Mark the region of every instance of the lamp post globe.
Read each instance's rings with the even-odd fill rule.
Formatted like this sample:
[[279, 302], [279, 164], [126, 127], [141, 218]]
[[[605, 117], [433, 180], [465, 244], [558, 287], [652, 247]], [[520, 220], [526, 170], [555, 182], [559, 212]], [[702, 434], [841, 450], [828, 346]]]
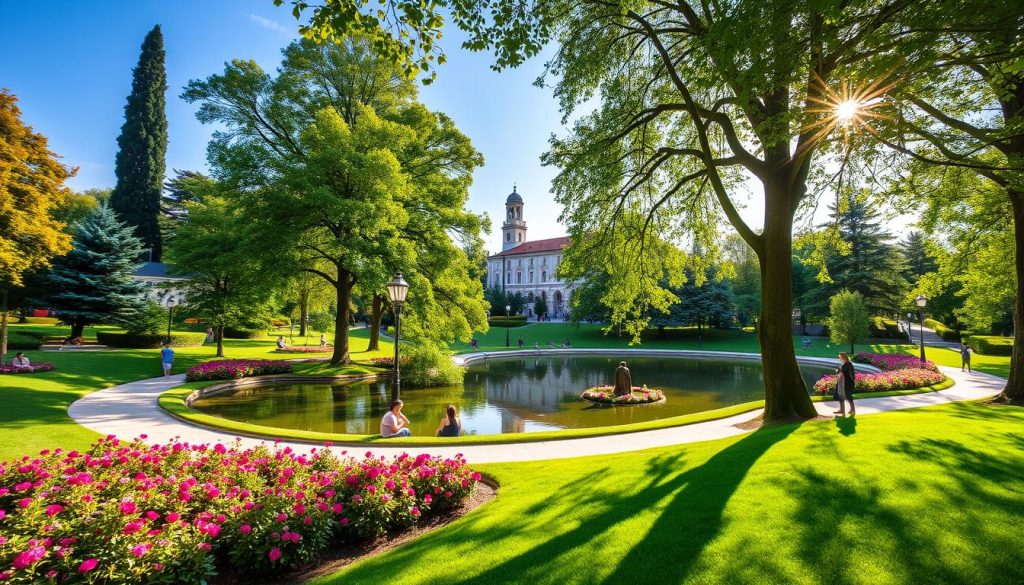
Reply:
[[920, 330], [920, 360], [922, 364], [926, 361], [925, 352], [925, 345], [923, 333], [923, 327], [924, 311], [928, 301], [927, 297], [923, 295], [918, 295], [915, 300], [919, 312]]
[[401, 272], [397, 272], [392, 280], [388, 283], [387, 287], [390, 300], [395, 313], [395, 332], [394, 355], [394, 382], [393, 399], [396, 400], [400, 398], [400, 371], [399, 350], [401, 327], [401, 309], [407, 297], [409, 286], [402, 276]]
[[174, 295], [170, 295], [164, 299], [164, 304], [168, 310], [168, 321], [165, 342], [169, 344], [171, 343], [171, 333], [173, 308], [178, 303], [177, 299]]
[[506, 324], [505, 322], [506, 328], [506, 348], [510, 347], [510, 336], [509, 327], [510, 323], [509, 321], [511, 305], [506, 305], [505, 310], [506, 308]]

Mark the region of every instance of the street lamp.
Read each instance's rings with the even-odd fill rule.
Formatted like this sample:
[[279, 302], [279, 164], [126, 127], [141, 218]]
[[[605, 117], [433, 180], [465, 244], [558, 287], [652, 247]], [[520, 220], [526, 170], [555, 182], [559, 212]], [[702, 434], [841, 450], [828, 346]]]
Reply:
[[923, 364], [926, 360], [925, 353], [925, 344], [923, 334], [923, 326], [924, 312], [928, 299], [923, 295], [918, 295], [915, 300], [917, 306], [919, 310], [920, 330], [920, 359]]
[[168, 323], [167, 328], [166, 343], [171, 344], [171, 331], [172, 321], [173, 307], [177, 304], [177, 300], [174, 295], [170, 295], [165, 299], [164, 303], [168, 310]]
[[399, 353], [401, 308], [406, 299], [409, 287], [408, 283], [404, 280], [400, 271], [387, 286], [390, 299], [395, 312], [395, 328], [394, 361], [394, 399], [397, 400], [400, 394], [400, 368]]
[[506, 348], [510, 347], [509, 319], [510, 315], [510, 309], [511, 309], [510, 305], [506, 305], [506, 324], [505, 322], [506, 328]]

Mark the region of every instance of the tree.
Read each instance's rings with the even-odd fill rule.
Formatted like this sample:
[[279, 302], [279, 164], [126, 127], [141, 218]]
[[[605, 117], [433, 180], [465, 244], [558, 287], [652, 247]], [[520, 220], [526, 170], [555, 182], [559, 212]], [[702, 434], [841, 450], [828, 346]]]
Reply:
[[843, 245], [841, 250], [828, 245], [828, 238], [817, 238], [827, 246], [824, 256], [827, 280], [809, 290], [804, 297], [804, 308], [809, 314], [822, 315], [831, 304], [831, 297], [843, 290], [860, 292], [869, 310], [877, 315], [892, 315], [898, 313], [903, 303], [908, 284], [903, 275], [904, 267], [901, 256], [891, 243], [892, 235], [881, 226], [879, 215], [870, 204], [866, 194], [849, 194], [832, 206], [832, 224]]
[[253, 240], [248, 234], [248, 226], [238, 209], [233, 208], [223, 196], [206, 195], [199, 200], [183, 204], [186, 214], [167, 250], [167, 259], [174, 273], [187, 278], [184, 290], [188, 308], [213, 328], [216, 334], [218, 357], [224, 357], [223, 340], [225, 327], [244, 328], [255, 316], [270, 314], [268, 292], [275, 288], [272, 276], [261, 271], [248, 244]]
[[165, 109], [165, 94], [167, 87], [162, 33], [158, 24], [145, 36], [138, 64], [133, 71], [132, 90], [125, 107], [125, 120], [118, 138], [118, 151], [115, 161], [116, 185], [111, 195], [110, 204], [120, 219], [133, 227], [137, 236], [142, 239], [144, 248], [149, 250], [152, 261], [160, 261], [162, 253], [162, 241], [159, 221], [167, 145], [167, 125]]
[[921, 276], [934, 272], [938, 269], [938, 264], [934, 254], [928, 248], [928, 241], [923, 232], [916, 230], [911, 230], [899, 244], [899, 248], [902, 255], [904, 268], [903, 275], [904, 279], [912, 285], [916, 285]]
[[412, 289], [404, 311], [403, 331], [429, 341], [468, 339], [473, 329], [486, 327], [480, 281], [468, 277], [471, 267], [463, 244], [478, 239], [482, 218], [464, 210], [472, 171], [483, 159], [447, 116], [429, 111], [415, 101], [415, 86], [402, 76], [399, 68], [376, 57], [366, 39], [352, 38], [336, 45], [318, 46], [305, 40], [286, 47], [284, 62], [276, 78], [265, 73], [253, 62], [233, 61], [222, 74], [189, 83], [182, 97], [201, 104], [198, 114], [200, 121], [224, 123], [226, 130], [217, 134], [210, 146], [210, 159], [216, 175], [240, 192], [239, 204], [267, 246], [278, 254], [268, 266], [297, 266], [326, 280], [334, 289], [336, 314], [334, 364], [349, 362], [348, 326], [352, 298], [357, 285], [364, 295], [385, 294], [384, 286], [395, 272], [403, 272]]
[[159, 220], [162, 246], [167, 247], [177, 228], [187, 218], [186, 204], [197, 201], [207, 194], [215, 194], [217, 186], [215, 181], [202, 173], [188, 170], [174, 170], [175, 176], [165, 182], [161, 202]]
[[724, 327], [731, 321], [735, 314], [735, 300], [729, 280], [722, 279], [718, 267], [707, 267], [702, 278], [696, 279], [692, 271], [687, 268], [685, 283], [677, 287], [671, 288], [671, 292], [679, 299], [669, 307], [667, 312], [655, 312], [649, 324], [658, 327], [659, 333], [663, 333], [666, 326], [697, 326], [698, 330], [707, 326]]
[[829, 316], [826, 323], [829, 328], [831, 342], [842, 344], [849, 344], [851, 356], [855, 351], [855, 344], [866, 341], [869, 336], [869, 327], [870, 315], [861, 293], [844, 290], [831, 297], [829, 304]]
[[71, 196], [64, 182], [76, 172], [58, 162], [56, 155], [48, 149], [46, 137], [35, 132], [21, 120], [21, 112], [17, 105], [17, 98], [6, 90], [0, 90], [0, 365], [6, 360], [8, 333], [8, 300], [13, 288], [24, 285], [23, 277], [30, 272], [49, 267], [51, 258], [67, 252], [71, 245], [71, 237], [64, 232], [65, 225], [57, 216], [59, 210]]
[[533, 309], [539, 320], [548, 312], [547, 304], [543, 296], [537, 296], [533, 302]]
[[[333, 299], [332, 288], [326, 281], [317, 275], [306, 271], [299, 271], [289, 280], [287, 295], [295, 304], [295, 316], [299, 322], [299, 335], [304, 337], [308, 335], [309, 318], [312, 313], [323, 313], [329, 310], [330, 304]], [[325, 266], [320, 266], [318, 270], [330, 270]], [[379, 337], [379, 322], [376, 329]], [[368, 350], [372, 349], [372, 344]]]
[[133, 235], [132, 228], [119, 221], [112, 209], [103, 205], [76, 227], [71, 251], [65, 256], [56, 259], [49, 275], [48, 305], [56, 311], [60, 319], [71, 327], [70, 340], [82, 337], [86, 324], [107, 323], [128, 327], [147, 312], [146, 292], [143, 283], [133, 280], [132, 275], [139, 267], [138, 259], [143, 249], [142, 241]]
[[[735, 275], [731, 280], [732, 291], [735, 297], [737, 319], [742, 326], [746, 326], [752, 323], [760, 311], [761, 298], [760, 279], [760, 271], [757, 258], [754, 252], [738, 234], [730, 234], [726, 239], [724, 251], [726, 260], [731, 264]], [[799, 298], [796, 287], [794, 282], [794, 295]]]

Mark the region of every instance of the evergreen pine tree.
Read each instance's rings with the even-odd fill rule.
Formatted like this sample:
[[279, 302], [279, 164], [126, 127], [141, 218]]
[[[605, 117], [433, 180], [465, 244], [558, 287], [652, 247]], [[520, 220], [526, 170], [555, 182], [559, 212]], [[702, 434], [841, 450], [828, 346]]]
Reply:
[[125, 119], [118, 141], [119, 150], [115, 162], [116, 186], [111, 196], [110, 204], [121, 220], [133, 227], [137, 236], [142, 239], [144, 248], [151, 251], [153, 261], [159, 261], [162, 253], [162, 241], [159, 220], [167, 144], [167, 124], [165, 112], [165, 94], [167, 87], [162, 33], [158, 24], [145, 36], [138, 65], [133, 71], [132, 91], [125, 106]]
[[898, 244], [904, 260], [904, 268], [903, 275], [909, 283], [916, 284], [919, 278], [924, 275], [938, 270], [938, 264], [934, 256], [929, 253], [926, 246], [926, 238], [922, 232], [914, 230], [909, 232], [904, 239]]
[[903, 259], [897, 248], [892, 244], [893, 236], [882, 227], [878, 213], [872, 208], [866, 196], [851, 194], [845, 198], [842, 207], [832, 205], [832, 219], [838, 227], [840, 237], [849, 247], [849, 254], [832, 253], [826, 260], [827, 269], [832, 282], [819, 285], [808, 291], [804, 298], [805, 311], [815, 315], [828, 315], [829, 299], [843, 290], [861, 293], [866, 307], [875, 315], [896, 315], [902, 306], [908, 283], [905, 277]]
[[96, 323], [106, 323], [129, 326], [145, 314], [147, 307], [144, 284], [131, 278], [132, 273], [139, 268], [138, 259], [144, 248], [141, 240], [132, 234], [132, 228], [119, 221], [109, 207], [101, 206], [76, 227], [73, 239], [73, 248], [66, 256], [56, 259], [49, 275], [49, 291], [47, 304], [56, 311], [63, 322], [71, 326], [71, 338], [81, 337], [85, 326]]

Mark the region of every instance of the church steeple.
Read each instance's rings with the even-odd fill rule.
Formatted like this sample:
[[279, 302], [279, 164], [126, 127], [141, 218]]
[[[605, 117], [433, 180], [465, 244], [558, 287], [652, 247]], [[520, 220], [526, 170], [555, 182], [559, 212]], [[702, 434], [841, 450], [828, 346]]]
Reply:
[[506, 209], [506, 218], [502, 225], [503, 237], [502, 252], [526, 242], [526, 233], [527, 227], [523, 217], [523, 208], [524, 204], [523, 199], [517, 192], [515, 184], [512, 193], [508, 195], [505, 205]]

